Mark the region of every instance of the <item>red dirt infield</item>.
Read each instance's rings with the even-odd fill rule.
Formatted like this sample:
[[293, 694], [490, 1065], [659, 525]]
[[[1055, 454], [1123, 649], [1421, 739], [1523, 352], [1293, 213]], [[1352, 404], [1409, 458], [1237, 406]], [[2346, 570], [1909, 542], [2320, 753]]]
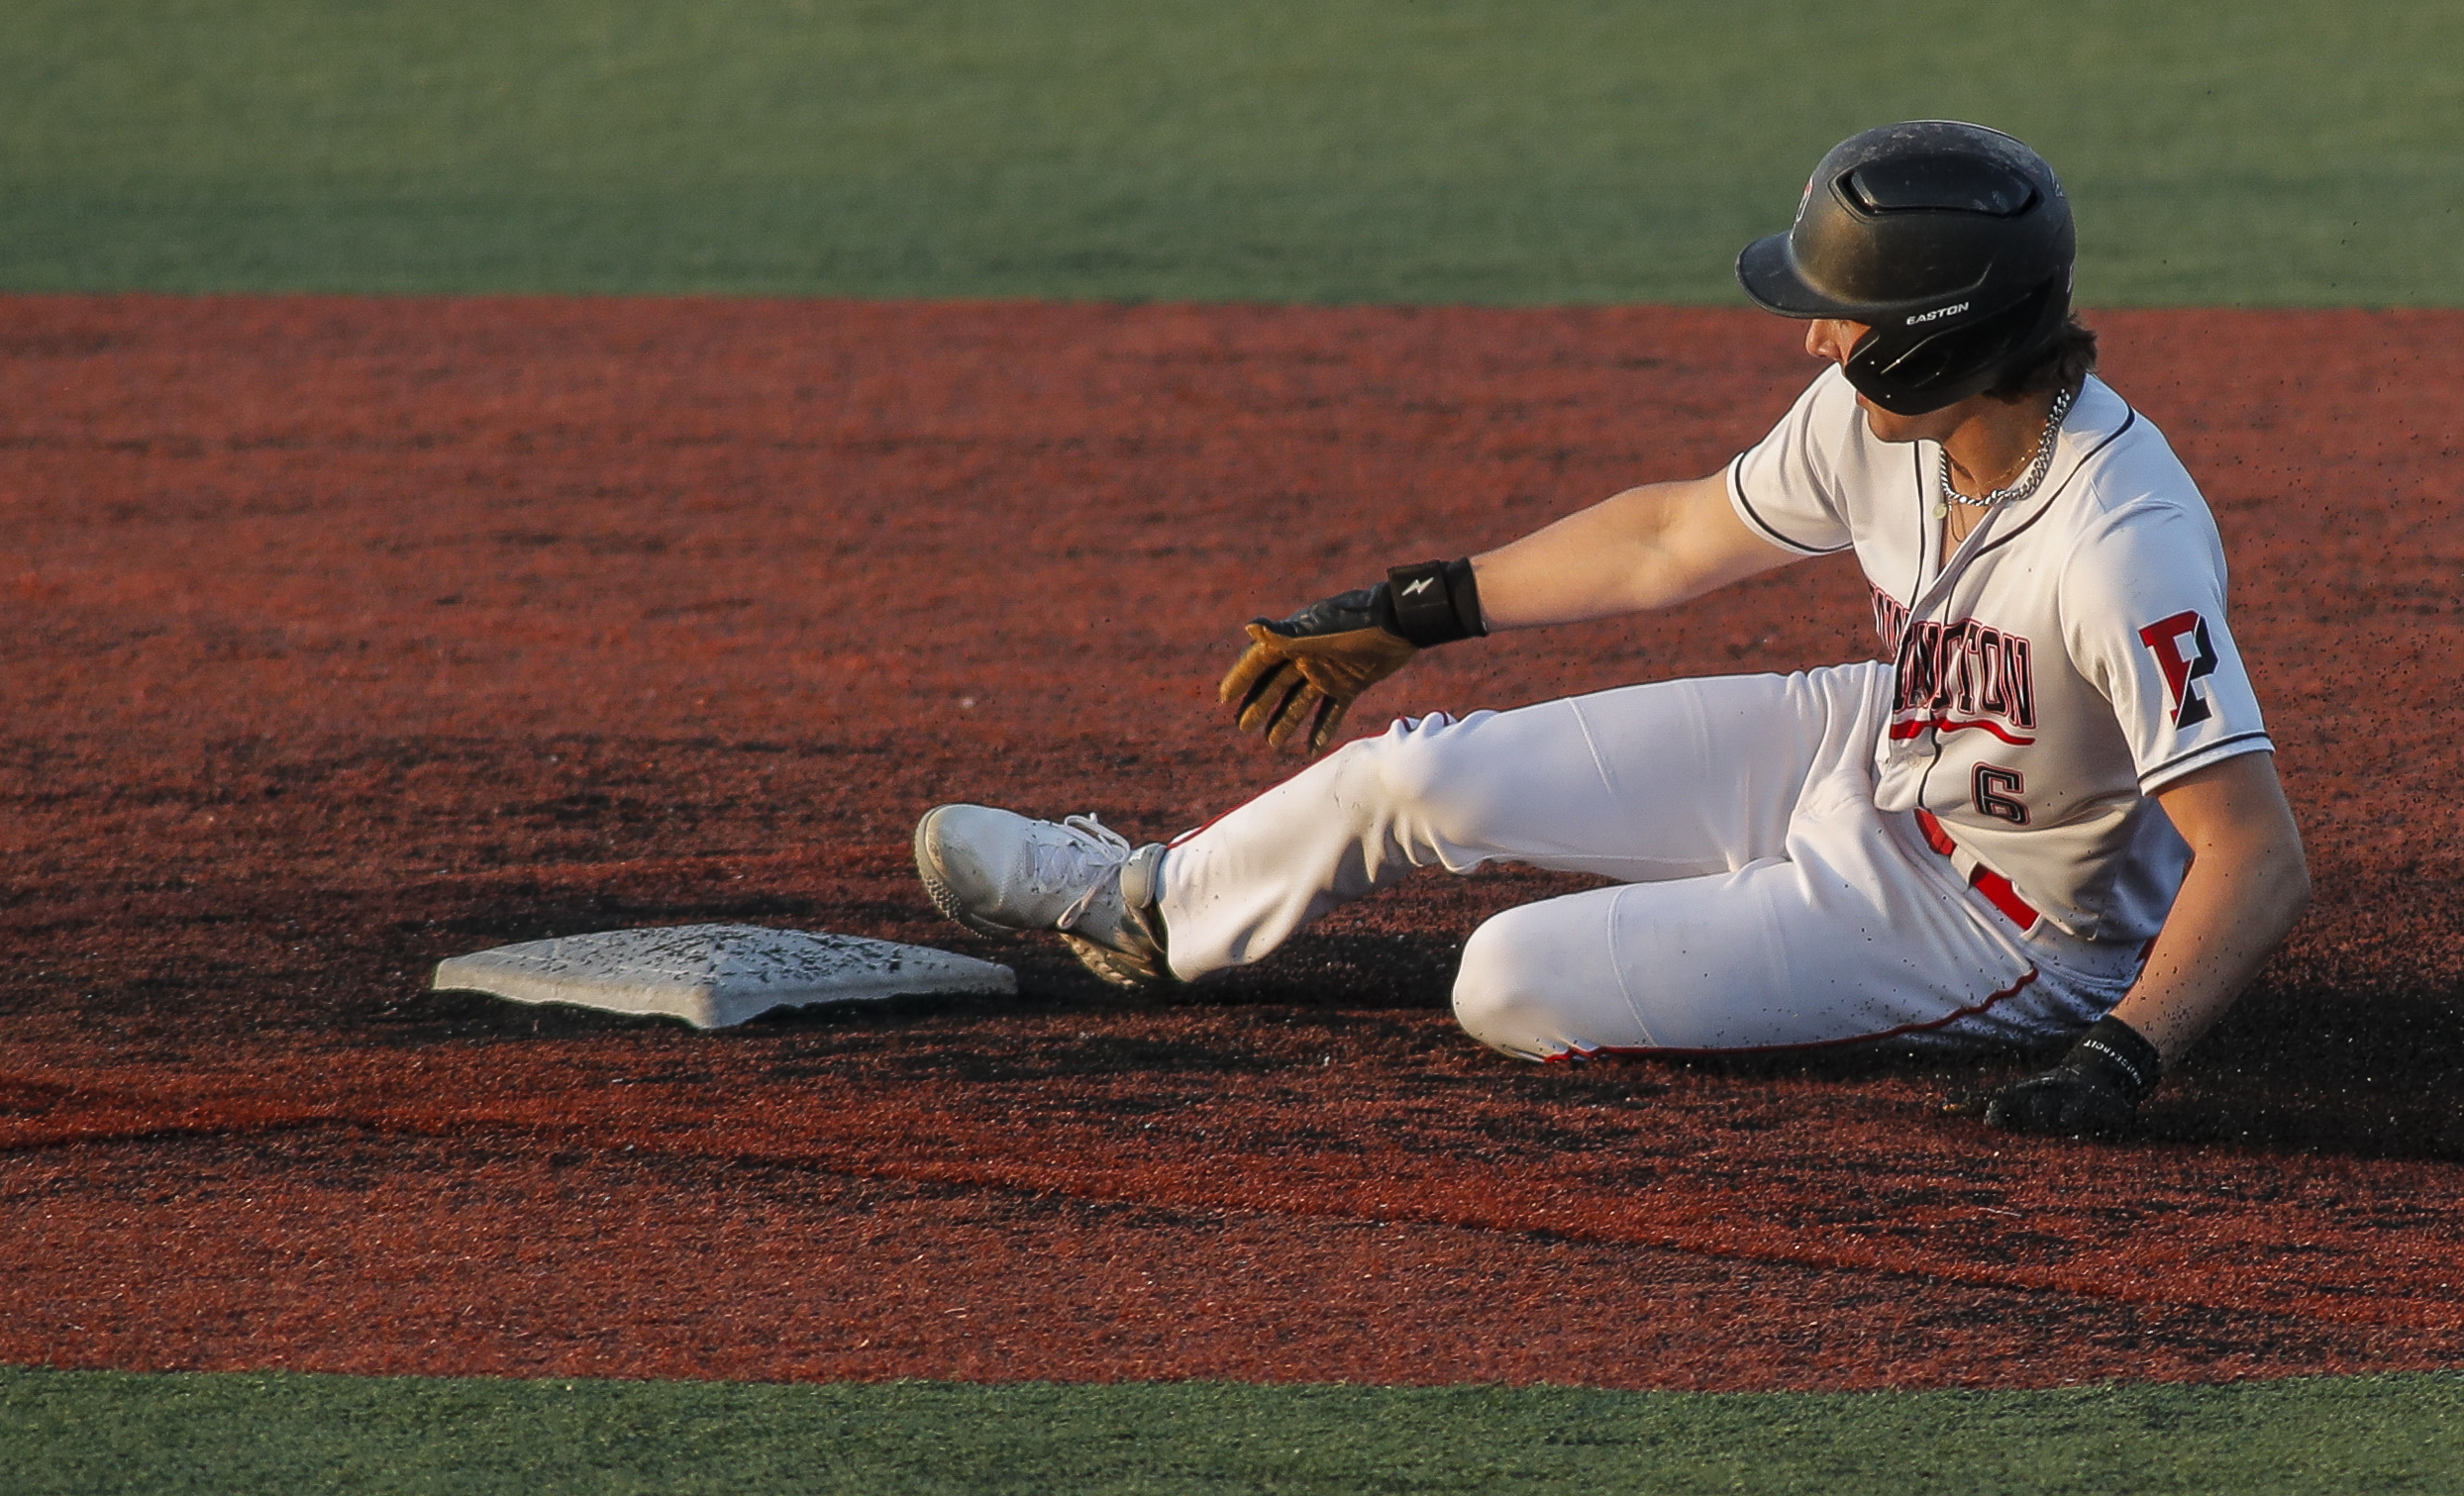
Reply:
[[[757, 1378], [1222, 1378], [1821, 1389], [2203, 1378], [2464, 1365], [2464, 1017], [2455, 653], [2464, 563], [2464, 314], [2100, 314], [2109, 377], [2168, 433], [2209, 492], [2235, 562], [2235, 627], [2269, 709], [2321, 892], [2292, 944], [2122, 1145], [2015, 1141], [1931, 1116], [1927, 1100], [2016, 1060], [1526, 1067], [1481, 1050], [1445, 1015], [1453, 950], [1485, 912], [1574, 884], [1524, 871], [1422, 880], [1339, 915], [1258, 969], [1161, 999], [1103, 989], [1050, 943], [981, 941], [934, 917], [906, 860], [913, 817], [941, 799], [981, 799], [1164, 836], [1203, 820], [1291, 767], [1228, 732], [1210, 701], [1239, 624], [1417, 558], [1482, 548], [1633, 481], [1705, 472], [1764, 431], [1809, 374], [1791, 326], [1728, 311], [1221, 308], [704, 301], [0, 298], [0, 649], [5, 649], [0, 896], [0, 1362], [78, 1366]], [[584, 929], [713, 919], [930, 942], [1016, 964], [1020, 999], [824, 1009], [715, 1035], [421, 991], [441, 956]], [[1868, 613], [1852, 566], [1826, 560], [1664, 618], [1502, 639], [1430, 655], [1363, 705], [1356, 734], [1401, 711], [1503, 705], [1639, 679], [1866, 657]]]

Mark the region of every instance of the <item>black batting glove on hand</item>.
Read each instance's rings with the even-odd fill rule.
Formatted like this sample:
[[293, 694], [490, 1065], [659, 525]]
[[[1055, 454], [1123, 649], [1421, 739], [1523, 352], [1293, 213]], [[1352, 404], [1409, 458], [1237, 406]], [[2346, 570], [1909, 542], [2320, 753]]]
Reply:
[[1420, 648], [1485, 634], [1468, 559], [1394, 568], [1386, 581], [1320, 600], [1282, 620], [1257, 619], [1246, 627], [1252, 645], [1219, 685], [1219, 698], [1233, 710], [1238, 731], [1263, 733], [1271, 747], [1281, 747], [1306, 724], [1305, 749], [1313, 755], [1332, 740], [1353, 701], [1368, 687], [1400, 669]]
[[2129, 1129], [2141, 1101], [2153, 1090], [2161, 1074], [2161, 1059], [2154, 1046], [2123, 1021], [2108, 1016], [2097, 1022], [2053, 1068], [2001, 1086], [1985, 1096], [1954, 1104], [1953, 1110], [1973, 1115], [1981, 1110], [1983, 1121], [1992, 1128], [2042, 1135], [2109, 1137]]

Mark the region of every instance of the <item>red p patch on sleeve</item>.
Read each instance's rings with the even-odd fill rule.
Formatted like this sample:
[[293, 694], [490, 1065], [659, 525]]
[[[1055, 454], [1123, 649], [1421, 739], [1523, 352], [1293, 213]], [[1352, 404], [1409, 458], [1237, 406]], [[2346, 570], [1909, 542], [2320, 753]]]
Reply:
[[[2211, 673], [2218, 662], [2204, 618], [2195, 611], [2183, 611], [2138, 630], [2138, 638], [2156, 655], [2170, 694], [2173, 708], [2172, 725], [2178, 730], [2206, 721], [2212, 714], [2208, 701], [2194, 690], [2195, 682]], [[2192, 651], [2186, 655], [2183, 646], [2185, 639], [2192, 641]]]

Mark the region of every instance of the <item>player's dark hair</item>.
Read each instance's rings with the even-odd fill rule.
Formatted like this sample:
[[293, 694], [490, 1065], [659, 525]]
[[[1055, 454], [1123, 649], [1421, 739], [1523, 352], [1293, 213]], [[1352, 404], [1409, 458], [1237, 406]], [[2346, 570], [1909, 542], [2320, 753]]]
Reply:
[[1985, 393], [1997, 400], [2011, 404], [2036, 393], [2078, 387], [2098, 363], [2098, 336], [2073, 313], [2040, 351], [2008, 372]]

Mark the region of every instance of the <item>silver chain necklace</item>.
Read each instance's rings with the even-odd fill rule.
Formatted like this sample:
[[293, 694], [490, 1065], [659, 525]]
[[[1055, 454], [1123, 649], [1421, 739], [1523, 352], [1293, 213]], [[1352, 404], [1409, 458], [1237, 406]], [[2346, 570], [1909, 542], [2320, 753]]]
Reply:
[[1934, 511], [1936, 517], [1947, 515], [1947, 503], [1983, 508], [2025, 498], [2031, 495], [2042, 482], [2050, 468], [2060, 429], [2075, 399], [2076, 389], [2064, 389], [2053, 403], [2035, 454], [2021, 477], [2010, 485], [1974, 498], [1958, 492], [1953, 485], [1950, 460], [1945, 447], [1939, 452], [1939, 498]]

